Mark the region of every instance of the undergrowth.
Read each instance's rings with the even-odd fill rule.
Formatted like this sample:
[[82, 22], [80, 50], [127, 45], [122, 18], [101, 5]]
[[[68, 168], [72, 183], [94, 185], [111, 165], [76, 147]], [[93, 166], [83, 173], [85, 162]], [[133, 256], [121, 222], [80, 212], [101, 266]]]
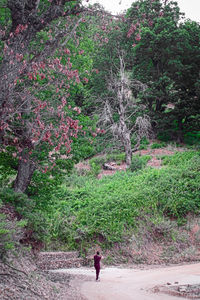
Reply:
[[[184, 224], [188, 214], [200, 214], [200, 189], [199, 185], [200, 179], [200, 156], [198, 152], [192, 151], [188, 152], [178, 153], [173, 156], [165, 156], [162, 158], [164, 167], [160, 169], [146, 168], [133, 172], [129, 171], [125, 172], [119, 172], [112, 176], [103, 177], [100, 181], [93, 176], [81, 176], [75, 173], [67, 178], [65, 182], [47, 196], [46, 201], [42, 207], [40, 204], [40, 199], [34, 200], [17, 197], [12, 202], [25, 217], [41, 239], [45, 241], [47, 249], [87, 249], [96, 244], [101, 244], [101, 247], [108, 248], [118, 243], [128, 242], [133, 234], [141, 227], [141, 223], [144, 217], [149, 219], [154, 226], [154, 230], [162, 230], [168, 235], [168, 230], [166, 226], [172, 218], [179, 226]], [[29, 201], [29, 205], [24, 204]]]

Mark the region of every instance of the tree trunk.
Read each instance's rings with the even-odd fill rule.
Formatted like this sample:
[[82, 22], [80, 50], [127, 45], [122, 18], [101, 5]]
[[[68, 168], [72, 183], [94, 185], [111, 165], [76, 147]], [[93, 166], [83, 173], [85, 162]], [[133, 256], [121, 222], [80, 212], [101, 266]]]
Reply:
[[178, 143], [184, 143], [183, 127], [183, 124], [182, 119], [178, 119], [178, 126], [177, 139]]
[[132, 151], [131, 144], [130, 135], [129, 133], [127, 137], [126, 135], [126, 137], [123, 142], [124, 142], [124, 146], [126, 158], [126, 161], [127, 167], [130, 167], [132, 159]]
[[24, 193], [29, 185], [33, 174], [36, 168], [35, 165], [35, 163], [31, 161], [28, 154], [26, 153], [22, 153], [22, 159], [19, 161], [18, 170], [17, 176], [14, 183], [14, 191], [20, 193], [20, 192]]

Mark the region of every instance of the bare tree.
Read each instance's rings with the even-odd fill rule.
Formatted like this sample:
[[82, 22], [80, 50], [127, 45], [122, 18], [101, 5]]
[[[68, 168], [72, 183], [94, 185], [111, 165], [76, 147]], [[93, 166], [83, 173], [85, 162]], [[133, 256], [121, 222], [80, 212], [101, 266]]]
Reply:
[[[134, 125], [131, 120], [139, 111], [144, 110], [144, 106], [137, 104], [132, 96], [131, 89], [136, 84], [143, 89], [146, 89], [141, 83], [132, 81], [129, 79], [128, 75], [125, 70], [124, 54], [122, 52], [119, 56], [119, 72], [118, 76], [113, 75], [111, 70], [110, 75], [108, 82], [108, 88], [112, 96], [106, 98], [103, 102], [103, 109], [100, 118], [99, 122], [105, 126], [108, 130], [112, 132], [114, 138], [121, 142], [125, 151], [127, 168], [131, 163], [133, 150], [134, 152], [139, 148], [141, 139], [145, 136], [149, 138], [152, 132], [151, 127], [150, 119], [147, 115], [139, 116], [136, 119]], [[131, 142], [131, 137], [134, 133], [136, 135], [136, 139], [137, 143], [134, 149], [132, 149]], [[117, 122], [114, 116], [116, 113], [118, 115]]]

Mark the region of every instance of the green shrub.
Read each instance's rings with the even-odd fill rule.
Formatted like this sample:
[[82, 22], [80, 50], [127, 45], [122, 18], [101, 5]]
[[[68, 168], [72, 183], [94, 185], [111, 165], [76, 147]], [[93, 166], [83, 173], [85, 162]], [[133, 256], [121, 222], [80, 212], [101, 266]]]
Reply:
[[195, 131], [197, 132], [189, 132], [184, 135], [184, 140], [185, 144], [190, 145], [199, 145], [200, 147], [200, 131]]
[[[177, 153], [179, 160], [179, 164], [161, 169], [145, 169], [139, 173], [119, 172], [112, 176], [102, 178], [101, 180], [85, 181], [82, 187], [71, 190], [67, 197], [63, 198], [61, 211], [63, 212], [63, 216], [60, 220], [69, 220], [60, 226], [60, 232], [58, 236], [62, 236], [61, 232], [68, 232], [68, 234], [64, 234], [65, 242], [73, 248], [79, 247], [81, 243], [100, 243], [103, 245], [111, 245], [116, 242], [123, 242], [136, 229], [142, 216], [147, 215], [157, 218], [163, 216], [176, 218], [179, 224], [183, 221], [188, 213], [199, 213], [200, 209], [199, 196], [200, 196], [199, 187], [200, 173], [198, 167], [199, 163], [193, 155], [190, 160], [182, 164], [181, 161], [186, 161], [183, 153]], [[162, 225], [156, 225], [160, 230]], [[59, 204], [55, 211], [59, 208]]]
[[114, 161], [118, 164], [119, 164], [125, 161], [125, 154], [124, 152], [122, 153], [113, 153], [107, 154], [107, 155], [106, 157], [108, 162]]
[[106, 156], [105, 155], [103, 156], [104, 155], [100, 156], [94, 157], [93, 158], [89, 160], [90, 167], [92, 164], [99, 165], [101, 168], [102, 166], [107, 160]]
[[[179, 225], [184, 223], [185, 217], [188, 213], [195, 214], [200, 214], [200, 191], [199, 187], [200, 175], [200, 156], [198, 152], [192, 151], [187, 152], [179, 152], [172, 156], [165, 156], [163, 159], [164, 168], [159, 169], [145, 168], [138, 172], [119, 172], [111, 176], [104, 177], [98, 181], [94, 176], [80, 176], [74, 171], [71, 176], [66, 176], [66, 186], [64, 183], [51, 191], [49, 195], [49, 202], [46, 201], [44, 206], [40, 204], [40, 195], [32, 199], [20, 194], [16, 195], [9, 189], [0, 192], [0, 196], [6, 202], [14, 204], [19, 212], [28, 220], [28, 225], [32, 227], [36, 232], [36, 236], [45, 241], [48, 247], [53, 247], [53, 249], [79, 249], [82, 251], [87, 248], [100, 243], [102, 247], [109, 247], [117, 243], [127, 242], [141, 223], [141, 220], [146, 216], [152, 220], [151, 230], [157, 232], [167, 235], [168, 219], [173, 218]], [[137, 170], [145, 165], [151, 156], [132, 156], [136, 162], [134, 168]]]
[[163, 131], [158, 133], [157, 138], [162, 141], [165, 142], [169, 142], [171, 140], [171, 136], [169, 132], [165, 130], [163, 130]]
[[97, 177], [101, 170], [101, 166], [93, 162], [90, 164], [91, 169], [90, 172], [91, 176], [92, 175], [96, 177]]
[[[21, 236], [21, 228], [27, 225], [27, 223], [25, 220], [19, 221], [13, 221], [7, 220], [5, 215], [1, 213], [0, 214], [0, 259], [2, 259], [6, 256], [8, 252], [14, 249], [15, 249], [19, 242], [19, 240]], [[0, 202], [0, 209], [2, 206], [2, 202]]]
[[9, 154], [9, 150], [8, 148], [8, 153], [0, 152], [0, 187], [3, 187], [11, 185], [12, 182], [16, 176], [17, 172], [17, 159], [12, 157], [11, 149]]
[[145, 137], [144, 136], [141, 140], [139, 150], [146, 150], [147, 149], [149, 144], [149, 140]]
[[134, 156], [132, 159], [130, 167], [130, 170], [133, 172], [140, 170], [144, 167], [143, 161], [138, 157], [140, 156]]
[[151, 158], [151, 156], [145, 155], [147, 156], [142, 156], [134, 155], [132, 158], [130, 169], [133, 172], [143, 169], [146, 165], [147, 163]]
[[154, 143], [151, 145], [151, 149], [157, 149], [166, 147], [166, 143], [164, 142], [160, 142], [162, 143]]
[[28, 196], [22, 193], [15, 193], [13, 189], [9, 188], [3, 188], [1, 189], [0, 190], [0, 199], [1, 199], [3, 203], [8, 203], [16, 207], [29, 207], [31, 201], [28, 200]]
[[[187, 151], [185, 152], [178, 152], [174, 155], [168, 156], [163, 156], [162, 160], [162, 164], [164, 165], [176, 167], [176, 166], [180, 167], [186, 164], [187, 166], [189, 161], [193, 161], [192, 162], [200, 157], [200, 152], [191, 151]], [[198, 167], [198, 164], [197, 165]]]

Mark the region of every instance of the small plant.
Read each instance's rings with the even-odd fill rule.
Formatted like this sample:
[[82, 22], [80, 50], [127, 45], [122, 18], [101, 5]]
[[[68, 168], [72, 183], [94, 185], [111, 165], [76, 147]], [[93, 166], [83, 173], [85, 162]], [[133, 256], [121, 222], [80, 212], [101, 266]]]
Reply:
[[105, 264], [110, 265], [114, 264], [113, 263], [113, 257], [112, 257], [108, 255], [105, 259], [104, 257], [104, 260]]
[[139, 151], [140, 150], [146, 150], [147, 149], [149, 144], [149, 140], [145, 137], [143, 137], [140, 143]]
[[103, 156], [98, 156], [91, 159], [89, 161], [90, 167], [93, 163], [94, 164], [101, 166], [105, 163], [107, 159], [105, 155]]
[[131, 167], [130, 165], [130, 170], [133, 172], [143, 169], [146, 165], [147, 163], [151, 158], [151, 156], [147, 155], [143, 156], [140, 156], [136, 155], [138, 156], [133, 156], [132, 158]]
[[200, 131], [195, 131], [197, 132], [189, 132], [184, 135], [184, 140], [185, 144], [190, 145], [199, 145], [200, 143]]
[[144, 165], [142, 160], [137, 156], [136, 158], [136, 156], [132, 158], [132, 161], [130, 166], [130, 170], [133, 172], [137, 171], [142, 169]]
[[[7, 220], [5, 215], [1, 213], [0, 214], [0, 259], [2, 259], [6, 256], [8, 252], [14, 250], [14, 249], [18, 243], [22, 235], [21, 230], [21, 228], [25, 227], [27, 224], [26, 220], [16, 221]], [[0, 201], [0, 209], [2, 205], [2, 204]]]
[[166, 147], [166, 143], [164, 142], [160, 142], [162, 143], [154, 143], [151, 145], [151, 149], [157, 149]]
[[90, 165], [91, 169], [90, 174], [96, 177], [97, 177], [101, 170], [101, 166], [100, 165], [95, 163], [96, 162], [92, 162]]
[[119, 164], [125, 161], [125, 153], [110, 153], [112, 154], [107, 154], [107, 161], [114, 161], [118, 164]]

